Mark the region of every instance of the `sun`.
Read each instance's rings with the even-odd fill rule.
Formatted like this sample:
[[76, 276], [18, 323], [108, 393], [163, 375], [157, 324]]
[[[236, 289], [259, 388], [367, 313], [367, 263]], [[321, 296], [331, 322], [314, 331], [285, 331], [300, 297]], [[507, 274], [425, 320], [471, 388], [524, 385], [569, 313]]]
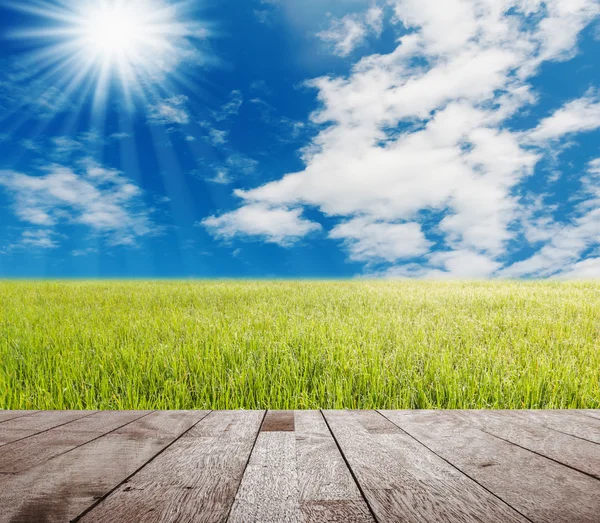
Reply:
[[147, 6], [113, 1], [90, 6], [82, 20], [81, 27], [81, 42], [86, 48], [88, 53], [101, 61], [118, 61], [124, 59], [133, 61], [140, 58], [148, 48], [152, 46], [151, 34], [152, 30], [151, 12], [147, 12]]
[[180, 65], [198, 54], [196, 43], [207, 38], [207, 32], [200, 22], [194, 21], [190, 11], [199, 2], [188, 0], [32, 0], [28, 2], [11, 2], [10, 6], [33, 16], [38, 21], [33, 27], [12, 32], [12, 37], [38, 43], [40, 47], [32, 53], [31, 62], [49, 78], [58, 79], [62, 90], [75, 91], [80, 87], [93, 85], [96, 100], [104, 100], [113, 85], [120, 85], [129, 101], [135, 94], [148, 97], [153, 89], [165, 90], [167, 78], [174, 75]]

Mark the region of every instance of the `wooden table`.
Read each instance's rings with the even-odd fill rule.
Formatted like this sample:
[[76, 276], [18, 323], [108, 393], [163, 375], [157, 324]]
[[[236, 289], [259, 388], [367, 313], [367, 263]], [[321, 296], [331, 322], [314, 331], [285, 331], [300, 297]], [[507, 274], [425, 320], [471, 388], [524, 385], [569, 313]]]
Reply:
[[230, 522], [471, 522], [492, 523], [531, 522], [600, 523], [600, 411], [563, 411], [276, 411], [32, 412], [0, 411], [0, 522], [44, 523], [78, 521], [87, 523]]

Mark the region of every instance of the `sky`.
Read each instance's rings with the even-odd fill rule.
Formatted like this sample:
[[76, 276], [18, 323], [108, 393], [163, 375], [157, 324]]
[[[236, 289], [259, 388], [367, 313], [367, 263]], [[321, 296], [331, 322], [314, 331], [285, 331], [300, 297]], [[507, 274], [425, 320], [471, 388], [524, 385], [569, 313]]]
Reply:
[[600, 0], [0, 0], [0, 278], [403, 278], [458, 279], [531, 278], [600, 279]]

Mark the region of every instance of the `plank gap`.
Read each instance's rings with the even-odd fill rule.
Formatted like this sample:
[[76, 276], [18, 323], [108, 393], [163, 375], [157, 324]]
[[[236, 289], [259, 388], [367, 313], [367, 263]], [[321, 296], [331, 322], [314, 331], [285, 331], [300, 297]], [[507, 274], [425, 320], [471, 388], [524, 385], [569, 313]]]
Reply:
[[341, 447], [337, 438], [331, 428], [329, 422], [324, 414], [323, 410], [321, 408], [319, 411], [326, 425], [328, 430], [332, 437], [340, 454], [346, 465], [350, 473], [352, 478], [358, 489], [362, 498], [368, 509], [373, 519], [377, 523], [382, 523], [378, 519], [372, 506], [369, 502], [366, 495], [351, 466], [346, 456]]
[[94, 503], [81, 513], [70, 521], [70, 523], [76, 523], [82, 519], [87, 514], [109, 497], [114, 492], [129, 481], [134, 476], [179, 440], [186, 434], [191, 431], [194, 427], [209, 415], [213, 411], [209, 411], [190, 427], [177, 437], [170, 443], [164, 447], [132, 473], [120, 482], [109, 491], [97, 498], [95, 503]]
[[535, 523], [534, 521], [493, 492], [483, 485], [478, 481], [455, 465], [439, 454], [415, 437], [402, 427], [386, 416], [378, 410], [376, 410], [377, 413], [400, 429], [401, 431], [421, 445], [460, 473], [479, 486], [502, 503], [531, 523]]

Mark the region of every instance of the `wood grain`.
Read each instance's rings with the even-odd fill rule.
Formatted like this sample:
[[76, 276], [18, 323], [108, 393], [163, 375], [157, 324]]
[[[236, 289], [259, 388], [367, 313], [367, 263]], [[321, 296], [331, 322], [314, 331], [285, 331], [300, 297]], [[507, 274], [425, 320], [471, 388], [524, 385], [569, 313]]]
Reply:
[[0, 523], [49, 523], [81, 520], [85, 523], [134, 522], [154, 523], [231, 522], [374, 523], [373, 512], [378, 522], [520, 523], [600, 523], [600, 419], [597, 411], [555, 411], [347, 411], [250, 412], [238, 411], [216, 412], [0, 412], [0, 454]]
[[600, 445], [576, 438], [572, 436], [548, 428], [541, 424], [531, 423], [516, 413], [509, 411], [463, 411], [459, 415], [467, 423], [488, 433], [535, 452], [580, 471], [600, 479]]
[[230, 516], [229, 521], [234, 523], [251, 522], [275, 523], [280, 522], [333, 522], [372, 523], [373, 519], [334, 441], [320, 412], [316, 411], [294, 412], [293, 424], [295, 431], [290, 433], [291, 422], [269, 424], [269, 431], [261, 431]]
[[149, 413], [139, 412], [101, 412], [72, 422], [6, 445], [0, 448], [0, 472], [13, 474], [25, 471], [50, 459], [91, 441], [140, 418]]
[[220, 522], [225, 520], [231, 507], [265, 412], [251, 411], [213, 412], [162, 454], [122, 485], [101, 503], [82, 518], [81, 523], [111, 523], [115, 521], [142, 521], [146, 523], [187, 522]]
[[539, 423], [551, 429], [596, 443], [600, 445], [600, 419], [574, 411], [562, 410], [524, 410], [520, 411], [513, 411], [514, 415], [520, 417], [524, 423]]
[[295, 415], [296, 453], [301, 510], [307, 523], [330, 522], [369, 523], [375, 522], [368, 507], [357, 486], [326, 424], [320, 411], [297, 411]]
[[376, 412], [359, 411], [355, 412], [325, 411], [326, 419], [378, 520], [384, 522], [471, 522], [491, 523], [526, 522], [524, 518], [490, 493], [410, 437]]
[[178, 437], [209, 413], [199, 411], [192, 412], [153, 413], [118, 430], [27, 470], [16, 476], [0, 475], [0, 523], [64, 523], [75, 518], [94, 504], [164, 449]]
[[25, 416], [20, 416], [6, 421], [0, 424], [0, 448], [4, 445], [41, 433], [45, 431], [94, 414], [96, 411], [41, 411], [34, 414]]
[[459, 411], [381, 411], [385, 416], [432, 450], [533, 521], [548, 523], [597, 523], [600, 512], [600, 482], [595, 479], [481, 431], [464, 421]]
[[34, 414], [39, 411], [10, 411], [0, 410], [0, 423], [4, 423], [5, 421]]
[[582, 414], [593, 417], [593, 418], [600, 419], [600, 410], [583, 410], [579, 412], [583, 413]]

